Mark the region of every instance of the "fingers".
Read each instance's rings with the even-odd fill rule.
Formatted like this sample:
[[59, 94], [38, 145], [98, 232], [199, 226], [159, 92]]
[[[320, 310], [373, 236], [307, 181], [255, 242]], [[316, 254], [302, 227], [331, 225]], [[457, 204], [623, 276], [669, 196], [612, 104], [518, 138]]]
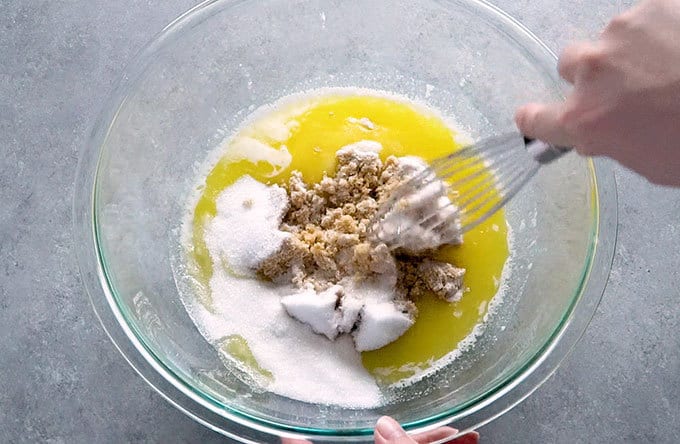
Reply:
[[584, 67], [588, 68], [592, 66], [594, 59], [597, 59], [600, 49], [598, 43], [584, 42], [580, 42], [569, 45], [565, 48], [559, 56], [558, 65], [558, 72], [562, 78], [571, 84], [575, 84], [579, 71], [582, 71]]
[[479, 442], [479, 433], [475, 432], [470, 432], [459, 438], [457, 438], [450, 442], [449, 444], [478, 444]]
[[[383, 416], [378, 420], [374, 434], [375, 444], [427, 444], [449, 438], [453, 437], [458, 431], [450, 427], [441, 427], [437, 429], [410, 437], [407, 434], [397, 421], [387, 416]], [[478, 444], [479, 436], [477, 432], [472, 432], [460, 437], [447, 442], [451, 444]]]
[[[429, 444], [433, 442], [437, 442], [443, 439], [454, 437], [458, 430], [450, 427], [441, 427], [436, 430], [412, 436], [417, 444]], [[479, 441], [479, 434], [476, 432], [471, 432], [459, 437], [446, 442], [449, 444], [477, 444]]]
[[524, 136], [541, 140], [548, 143], [559, 146], [573, 146], [572, 138], [562, 123], [564, 114], [564, 104], [560, 103], [542, 104], [530, 103], [519, 108], [515, 115], [515, 120], [518, 128]]
[[281, 438], [281, 444], [312, 444], [310, 441], [306, 440], [291, 438]]
[[[440, 428], [412, 436], [416, 443], [421, 444], [427, 444], [444, 439], [453, 437], [459, 430], [449, 427], [440, 427]], [[451, 442], [457, 442], [456, 440]]]
[[387, 416], [383, 416], [378, 420], [374, 434], [375, 444], [416, 444], [416, 441], [409, 437], [397, 421]]

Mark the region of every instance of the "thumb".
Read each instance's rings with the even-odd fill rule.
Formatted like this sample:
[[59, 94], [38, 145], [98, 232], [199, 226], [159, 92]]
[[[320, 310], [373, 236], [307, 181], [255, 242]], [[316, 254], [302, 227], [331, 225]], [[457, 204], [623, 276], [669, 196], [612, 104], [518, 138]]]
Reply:
[[402, 427], [394, 419], [387, 416], [383, 416], [378, 420], [374, 434], [375, 442], [377, 444], [416, 444], [416, 441], [409, 437]]
[[517, 110], [515, 116], [515, 121], [519, 130], [524, 136], [541, 140], [553, 145], [569, 147], [573, 146], [573, 141], [561, 122], [564, 114], [564, 104], [560, 102], [545, 104], [532, 103], [524, 105]]

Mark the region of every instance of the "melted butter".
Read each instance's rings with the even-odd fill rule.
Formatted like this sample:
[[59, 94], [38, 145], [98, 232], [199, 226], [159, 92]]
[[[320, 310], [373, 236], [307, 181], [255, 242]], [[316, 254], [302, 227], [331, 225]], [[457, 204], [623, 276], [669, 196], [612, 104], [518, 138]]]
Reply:
[[[304, 97], [261, 115], [238, 132], [227, 144], [224, 155], [210, 171], [201, 187], [199, 200], [194, 210], [191, 254], [189, 268], [202, 289], [199, 293], [202, 302], [210, 310], [211, 300], [207, 284], [212, 274], [212, 265], [204, 240], [204, 226], [216, 214], [215, 201], [221, 191], [246, 173], [265, 183], [286, 184], [292, 170], [299, 170], [307, 182], [318, 182], [325, 172], [334, 171], [336, 151], [343, 146], [363, 140], [373, 140], [382, 143], [381, 157], [415, 155], [429, 161], [461, 148], [454, 130], [433, 112], [405, 101], [385, 96], [342, 94], [330, 94]], [[419, 312], [415, 325], [396, 341], [378, 350], [362, 353], [363, 365], [380, 381], [390, 383], [412, 375], [419, 369], [426, 369], [435, 361], [454, 351], [482, 320], [491, 300], [498, 291], [504, 264], [509, 255], [506, 223], [503, 211], [499, 211], [485, 222], [466, 234], [462, 245], [443, 249], [439, 258], [466, 269], [464, 296], [460, 302], [448, 303], [429, 296], [417, 301]], [[250, 362], [253, 368], [260, 369], [253, 358], [245, 359], [249, 354], [247, 344], [239, 344], [240, 358]], [[253, 156], [247, 156], [247, 143], [253, 145]]]

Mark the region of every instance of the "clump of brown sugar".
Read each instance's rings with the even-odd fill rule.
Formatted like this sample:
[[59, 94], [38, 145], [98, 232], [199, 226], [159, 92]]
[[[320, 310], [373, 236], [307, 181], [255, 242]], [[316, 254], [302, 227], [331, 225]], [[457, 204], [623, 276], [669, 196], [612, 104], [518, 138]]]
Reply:
[[277, 283], [292, 283], [300, 288], [312, 286], [316, 291], [323, 291], [347, 278], [359, 281], [378, 277], [391, 278], [395, 283], [395, 302], [403, 304], [404, 310], [414, 314], [414, 306], [408, 302], [430, 292], [448, 301], [460, 299], [464, 270], [432, 258], [433, 251], [423, 251], [415, 255], [394, 255], [387, 246], [368, 237], [369, 227], [380, 205], [390, 192], [413, 172], [413, 162], [405, 163], [400, 158], [390, 157], [383, 163], [376, 152], [350, 145], [338, 151], [336, 172], [333, 177], [325, 175], [319, 183], [307, 185], [298, 171], [292, 173], [288, 186], [290, 205], [282, 221], [281, 230], [292, 233], [280, 250], [262, 263], [258, 271], [261, 276]]
[[463, 292], [462, 287], [465, 270], [461, 268], [458, 268], [447, 262], [437, 261], [430, 258], [416, 258], [415, 260], [403, 259], [398, 261], [398, 276], [397, 287], [404, 291], [409, 299], [416, 299], [422, 296], [428, 292], [432, 292], [441, 298], [450, 302], [454, 302], [460, 300]]

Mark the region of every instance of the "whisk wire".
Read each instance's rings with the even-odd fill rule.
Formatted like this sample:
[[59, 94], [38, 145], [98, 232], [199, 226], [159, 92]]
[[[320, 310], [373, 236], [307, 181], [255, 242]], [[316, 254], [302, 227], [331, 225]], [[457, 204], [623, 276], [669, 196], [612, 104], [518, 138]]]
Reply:
[[[483, 207], [493, 202], [494, 197], [497, 202], [502, 202], [501, 206], [509, 200], [533, 175], [534, 171], [526, 171], [521, 174], [518, 174], [505, 184], [501, 185], [502, 189], [488, 190], [492, 194], [480, 203], [478, 198], [472, 199], [459, 207], [460, 212], [468, 215], [472, 215], [476, 214], [482, 210], [489, 211]], [[474, 202], [479, 202], [473, 205]]]
[[[560, 157], [570, 150], [523, 138], [514, 132], [484, 140], [477, 144], [467, 146], [451, 154], [436, 160], [426, 169], [398, 188], [378, 212], [378, 223], [389, 211], [398, 210], [400, 200], [405, 208], [421, 208], [417, 205], [429, 202], [434, 205], [424, 206], [430, 214], [418, 213], [415, 219], [409, 219], [409, 224], [396, 230], [397, 237], [390, 240], [390, 248], [400, 248], [404, 234], [414, 227], [450, 232], [452, 226], [461, 234], [481, 224], [513, 198], [526, 183], [534, 176], [541, 166]], [[454, 226], [450, 215], [453, 211], [456, 216]], [[442, 200], [443, 195], [449, 199]], [[409, 201], [409, 194], [413, 194]]]

